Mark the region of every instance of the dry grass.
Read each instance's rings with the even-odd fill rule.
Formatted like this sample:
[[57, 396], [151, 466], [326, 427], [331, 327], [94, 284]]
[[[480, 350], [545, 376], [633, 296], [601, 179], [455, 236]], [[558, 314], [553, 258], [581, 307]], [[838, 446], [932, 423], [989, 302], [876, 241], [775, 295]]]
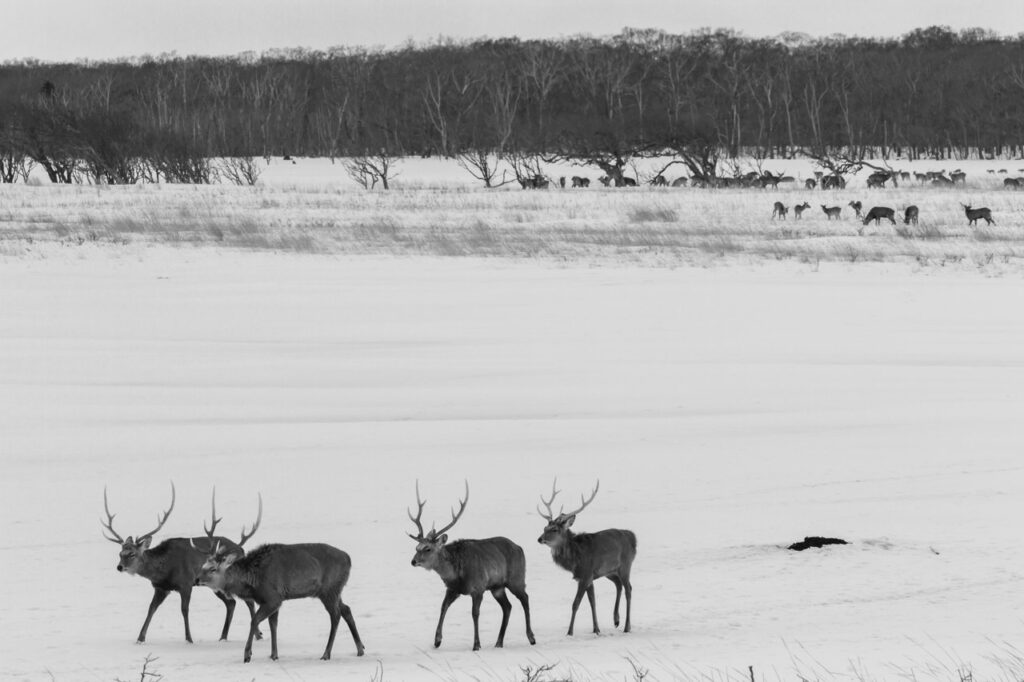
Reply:
[[[372, 192], [331, 190], [323, 187], [146, 186], [128, 187], [13, 186], [0, 187], [0, 253], [18, 251], [11, 246], [51, 241], [66, 244], [165, 244], [333, 254], [374, 254], [649, 262], [655, 264], [705, 263], [717, 259], [824, 261], [914, 261], [921, 263], [1014, 261], [1024, 250], [1024, 207], [1015, 193], [976, 189], [937, 191], [931, 188], [833, 192], [786, 190], [605, 189], [536, 191], [467, 189], [408, 189]], [[919, 225], [863, 225], [850, 214], [838, 221], [827, 221], [824, 215], [810, 212], [801, 220], [771, 220], [772, 202], [842, 205], [859, 197], [867, 207], [884, 204], [900, 210], [912, 202], [922, 208]], [[959, 203], [990, 206], [999, 225], [968, 228]]]

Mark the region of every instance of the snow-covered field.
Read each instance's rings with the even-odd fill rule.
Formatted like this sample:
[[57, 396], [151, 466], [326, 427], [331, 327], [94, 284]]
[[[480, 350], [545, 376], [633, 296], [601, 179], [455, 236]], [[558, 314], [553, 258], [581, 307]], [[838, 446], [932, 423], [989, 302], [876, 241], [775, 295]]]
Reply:
[[[806, 679], [1021, 679], [1024, 675], [1024, 549], [1017, 536], [1024, 492], [1024, 284], [1017, 269], [925, 267], [905, 263], [733, 261], [712, 267], [642, 268], [631, 261], [373, 256], [150, 243], [42, 245], [0, 259], [0, 493], [4, 623], [0, 630], [0, 679], [136, 680], [146, 655], [165, 680], [520, 680], [523, 666], [556, 665], [546, 679], [634, 679], [632, 661], [655, 679], [747, 680]], [[177, 488], [177, 507], [157, 539], [201, 533], [214, 484], [226, 535], [253, 521], [260, 491], [266, 514], [253, 543], [323, 541], [348, 551], [355, 564], [346, 594], [367, 650], [360, 659], [342, 626], [330, 662], [320, 662], [328, 618], [316, 601], [287, 602], [281, 612], [279, 662], [268, 660], [269, 642], [258, 643], [250, 665], [241, 662], [247, 617], [238, 610], [229, 642], [217, 642], [224, 609], [209, 591], [195, 591], [190, 612], [195, 644], [185, 644], [176, 594], [158, 610], [145, 645], [134, 643], [152, 592], [149, 582], [117, 573], [117, 547], [101, 537], [104, 485], [121, 534], [145, 533], [167, 505], [171, 480]], [[419, 479], [428, 518], [444, 523], [466, 479], [471, 489], [468, 508], [452, 537], [506, 536], [524, 546], [537, 645], [529, 646], [516, 600], [503, 651], [492, 649], [501, 611], [488, 595], [481, 616], [482, 651], [473, 654], [469, 599], [459, 599], [448, 613], [443, 646], [431, 648], [444, 586], [436, 575], [412, 567], [407, 513]], [[568, 503], [601, 481], [599, 496], [576, 522], [576, 531], [622, 526], [638, 534], [632, 634], [612, 629], [612, 584], [597, 585], [601, 637], [588, 633], [589, 609], [582, 605], [575, 638], [565, 636], [575, 584], [536, 540], [544, 526], [534, 507], [556, 475]], [[91, 189], [35, 188], [8, 190], [7, 198], [30, 203], [5, 210], [71, 214]], [[783, 547], [806, 535], [842, 536], [852, 544], [794, 554]], [[134, 194], [116, 199], [129, 212]]]

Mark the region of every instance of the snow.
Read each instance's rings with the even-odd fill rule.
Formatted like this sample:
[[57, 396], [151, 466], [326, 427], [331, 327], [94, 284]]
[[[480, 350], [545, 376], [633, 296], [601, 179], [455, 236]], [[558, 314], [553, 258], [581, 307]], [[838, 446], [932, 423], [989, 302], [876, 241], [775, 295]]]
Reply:
[[[0, 265], [0, 425], [3, 591], [7, 615], [0, 640], [0, 677], [15, 680], [135, 679], [146, 654], [165, 680], [251, 680], [389, 679], [522, 679], [521, 667], [551, 663], [577, 679], [630, 679], [630, 658], [651, 671], [651, 679], [747, 679], [750, 665], [759, 679], [897, 677], [957, 679], [961, 667], [1008, 678], [1024, 628], [1020, 617], [1024, 556], [1016, 529], [1024, 487], [1021, 416], [1024, 405], [1024, 284], [1017, 278], [871, 264], [725, 266], [708, 269], [658, 269], [465, 259], [343, 257], [163, 247], [85, 248], [37, 259], [9, 258]], [[210, 593], [197, 588], [190, 612], [195, 645], [185, 644], [176, 594], [157, 612], [144, 645], [134, 643], [152, 591], [148, 581], [116, 573], [117, 548], [101, 537], [102, 493], [107, 485], [119, 533], [145, 533], [168, 503], [172, 479], [178, 504], [158, 539], [200, 533], [214, 484], [224, 533], [234, 535], [255, 517], [257, 491], [264, 497], [264, 523], [252, 543], [327, 541], [352, 555], [353, 573], [345, 592], [368, 652], [360, 659], [342, 627], [330, 662], [320, 662], [328, 618], [316, 601], [285, 602], [280, 620], [280, 661], [268, 661], [269, 642], [257, 643], [251, 665], [240, 662], [247, 620], [239, 608], [229, 642], [217, 642], [224, 609]], [[482, 651], [473, 654], [469, 598], [453, 604], [439, 651], [430, 646], [444, 587], [437, 576], [412, 567], [407, 512], [417, 479], [427, 503], [424, 518], [444, 522], [468, 480], [470, 504], [451, 537], [507, 536], [524, 547], [537, 646], [529, 647], [515, 599], [504, 651], [492, 649], [501, 611], [487, 595], [481, 618]], [[582, 605], [575, 638], [565, 636], [575, 584], [536, 540], [543, 526], [534, 507], [556, 476], [567, 505], [601, 481], [599, 496], [577, 520], [576, 531], [624, 527], [638, 534], [632, 634], [611, 627], [612, 583], [598, 583], [599, 638], [589, 632], [589, 609]], [[852, 544], [793, 554], [783, 547], [807, 534], [841, 536]]]

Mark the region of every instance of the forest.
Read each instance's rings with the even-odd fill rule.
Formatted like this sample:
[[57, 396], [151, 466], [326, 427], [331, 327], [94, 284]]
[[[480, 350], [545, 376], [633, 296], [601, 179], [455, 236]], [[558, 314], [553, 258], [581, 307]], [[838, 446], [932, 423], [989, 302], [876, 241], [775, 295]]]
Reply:
[[614, 171], [638, 155], [680, 155], [692, 169], [705, 168], [721, 157], [787, 158], [799, 154], [861, 158], [986, 158], [1024, 155], [1024, 36], [1002, 37], [986, 29], [953, 30], [936, 25], [890, 39], [790, 34], [755, 39], [729, 30], [702, 30], [680, 36], [653, 29], [626, 29], [611, 37], [576, 36], [554, 40], [487, 39], [410, 44], [391, 49], [340, 47], [325, 51], [286, 49], [225, 57], [145, 56], [109, 62], [46, 63], [28, 60], [0, 64], [0, 177], [5, 183], [23, 179], [30, 164], [43, 167], [52, 182], [209, 182], [211, 157], [255, 158], [282, 155], [333, 157], [433, 155], [482, 159], [533, 156], [587, 160]]

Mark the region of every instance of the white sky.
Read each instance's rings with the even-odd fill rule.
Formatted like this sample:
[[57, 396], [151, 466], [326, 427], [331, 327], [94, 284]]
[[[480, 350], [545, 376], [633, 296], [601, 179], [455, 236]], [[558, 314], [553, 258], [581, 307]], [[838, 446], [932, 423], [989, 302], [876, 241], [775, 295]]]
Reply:
[[774, 35], [790, 29], [817, 36], [838, 33], [866, 36], [899, 35], [913, 28], [939, 24], [959, 28], [981, 26], [1010, 36], [1024, 31], [1024, 2], [1013, 0], [645, 0], [0, 0], [0, 60], [35, 58], [47, 61], [108, 58], [165, 53], [219, 55], [284, 47], [326, 48], [338, 45], [395, 46], [409, 39], [424, 41], [442, 35], [456, 37], [556, 37], [581, 33], [604, 35], [618, 32], [622, 27], [657, 28], [682, 34], [705, 26], [734, 28], [750, 36]]

